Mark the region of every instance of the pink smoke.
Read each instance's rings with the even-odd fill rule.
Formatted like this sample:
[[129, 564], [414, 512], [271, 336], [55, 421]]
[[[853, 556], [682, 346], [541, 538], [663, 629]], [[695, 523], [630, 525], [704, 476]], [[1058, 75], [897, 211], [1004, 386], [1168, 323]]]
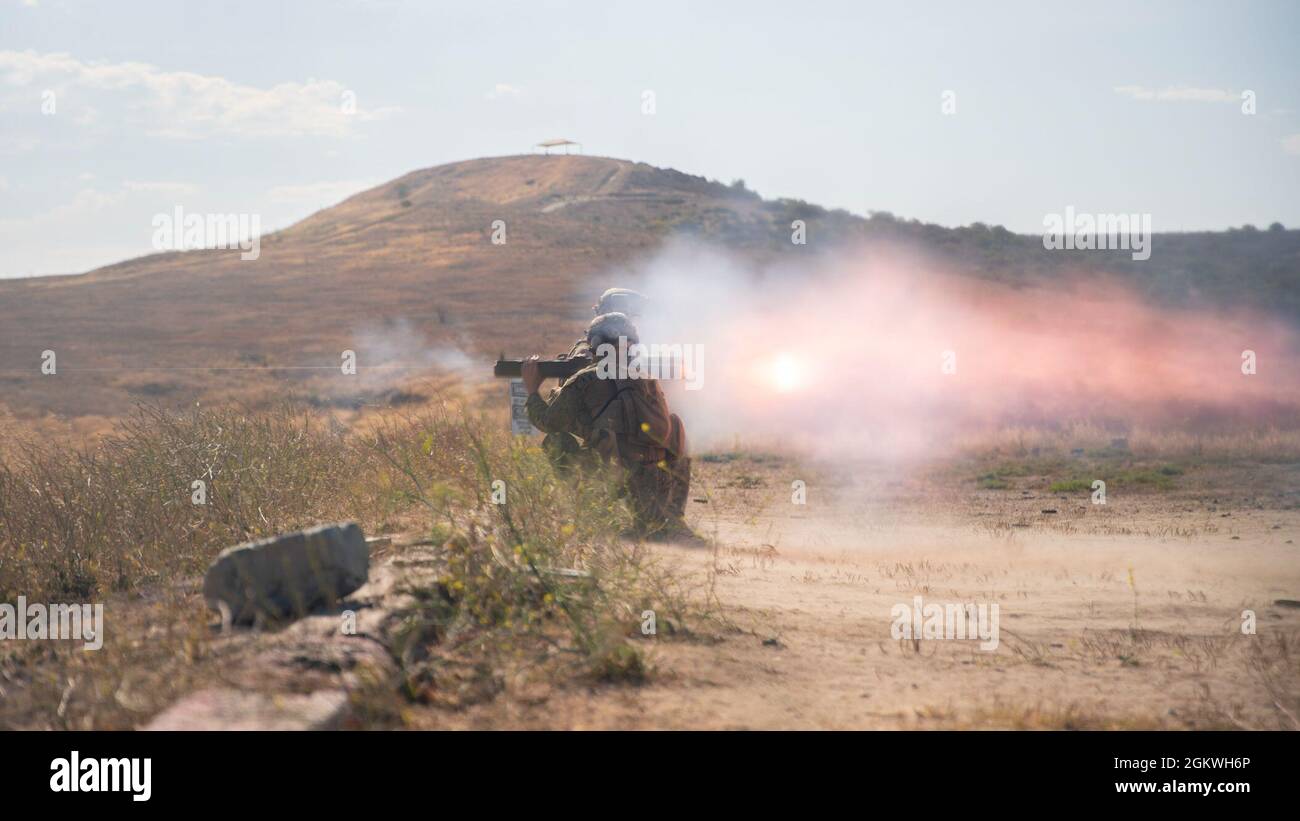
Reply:
[[[1300, 338], [1284, 321], [1250, 314], [1155, 307], [1114, 281], [1083, 277], [1030, 289], [948, 274], [935, 263], [897, 250], [865, 249], [764, 270], [715, 250], [675, 244], [632, 277], [654, 299], [656, 308], [642, 322], [642, 341], [705, 345], [702, 389], [673, 385], [668, 395], [698, 444], [725, 442], [735, 436], [817, 446], [820, 451], [886, 454], [924, 450], [968, 429], [1009, 424], [1048, 426], [1086, 420], [1118, 427], [1140, 424], [1190, 429], [1229, 421], [1294, 426], [1300, 419], [1300, 370], [1292, 366]], [[1255, 353], [1257, 373], [1243, 375], [1243, 351]], [[954, 368], [944, 373], [946, 351]]]

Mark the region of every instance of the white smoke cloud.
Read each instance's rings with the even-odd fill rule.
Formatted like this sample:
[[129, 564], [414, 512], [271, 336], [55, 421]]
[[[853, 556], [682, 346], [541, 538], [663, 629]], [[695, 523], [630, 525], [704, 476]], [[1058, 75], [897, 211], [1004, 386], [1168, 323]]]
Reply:
[[365, 325], [353, 332], [353, 349], [356, 354], [357, 370], [354, 382], [335, 383], [340, 391], [373, 393], [399, 388], [413, 378], [437, 374], [452, 374], [466, 381], [481, 381], [483, 365], [453, 344], [432, 342], [410, 321], [401, 319], [393, 322]]
[[[1200, 313], [1152, 307], [1115, 283], [1080, 277], [1078, 286], [1024, 289], [949, 274], [933, 259], [897, 248], [869, 246], [762, 267], [721, 250], [677, 241], [637, 267], [607, 273], [589, 289], [597, 293], [609, 284], [640, 289], [652, 298], [652, 307], [640, 322], [642, 342], [704, 345], [706, 379], [700, 391], [668, 387], [669, 401], [685, 421], [695, 449], [726, 445], [735, 440], [807, 449], [820, 455], [887, 457], [919, 454], [942, 449], [955, 435], [1007, 424], [1052, 426], [1079, 419], [1127, 426], [1136, 422], [1188, 424], [1196, 418], [1250, 415], [1300, 407], [1300, 372], [1282, 366], [1298, 347], [1295, 333], [1283, 323], [1254, 316]], [[1241, 355], [1248, 348], [1273, 365], [1267, 374], [1242, 375]]]

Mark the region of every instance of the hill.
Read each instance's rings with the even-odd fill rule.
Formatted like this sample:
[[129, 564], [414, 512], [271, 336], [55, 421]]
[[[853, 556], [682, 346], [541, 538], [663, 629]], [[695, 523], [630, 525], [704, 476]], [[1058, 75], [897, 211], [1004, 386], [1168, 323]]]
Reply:
[[[440, 343], [490, 356], [499, 351], [553, 350], [567, 346], [592, 300], [592, 280], [653, 253], [670, 236], [685, 235], [716, 243], [759, 263], [860, 240], [898, 243], [923, 250], [963, 273], [1027, 286], [1050, 285], [1061, 277], [1111, 273], [1161, 303], [1261, 307], [1300, 322], [1300, 232], [1279, 229], [1156, 235], [1150, 261], [1134, 262], [1127, 252], [1046, 252], [1040, 239], [978, 224], [955, 230], [878, 213], [866, 218], [796, 200], [766, 200], [745, 188], [635, 162], [600, 157], [527, 155], [473, 160], [419, 170], [354, 196], [262, 240], [259, 259], [241, 262], [238, 251], [216, 250], [158, 253], [73, 276], [0, 282], [0, 396], [13, 413], [115, 416], [140, 399], [178, 403], [232, 399], [252, 401], [270, 386], [305, 385], [338, 367], [340, 351], [355, 345], [358, 335], [372, 334], [421, 347], [421, 361], [431, 362]], [[54, 379], [39, 374], [42, 350], [57, 352], [59, 371]], [[790, 223], [797, 218], [808, 223], [809, 245], [790, 244]], [[505, 243], [493, 243], [496, 220], [504, 221]]]

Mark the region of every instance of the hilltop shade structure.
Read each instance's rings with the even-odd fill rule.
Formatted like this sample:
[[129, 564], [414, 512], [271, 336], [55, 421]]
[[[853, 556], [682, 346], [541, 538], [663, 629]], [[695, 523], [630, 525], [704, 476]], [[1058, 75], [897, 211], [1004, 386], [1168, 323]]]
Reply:
[[581, 143], [575, 141], [564, 139], [549, 139], [541, 142], [535, 145], [535, 148], [541, 149], [543, 153], [550, 154], [552, 148], [564, 148], [564, 153], [569, 155], [570, 151], [569, 146], [577, 146], [578, 153], [581, 153]]

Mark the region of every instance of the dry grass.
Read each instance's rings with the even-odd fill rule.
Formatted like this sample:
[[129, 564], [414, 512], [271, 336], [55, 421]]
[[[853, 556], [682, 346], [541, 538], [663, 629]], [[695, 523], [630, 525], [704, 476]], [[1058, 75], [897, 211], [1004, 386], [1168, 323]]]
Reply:
[[[1138, 428], [1120, 431], [1089, 422], [1076, 422], [1054, 429], [1019, 427], [1007, 427], [970, 434], [954, 441], [954, 455], [992, 459], [1026, 460], [1069, 456], [1078, 448], [1089, 454], [1105, 456], [1125, 454], [1148, 460], [1289, 462], [1300, 462], [1300, 429], [1249, 429], [1210, 431], [1199, 433], [1185, 431]], [[1116, 439], [1126, 440], [1123, 449], [1115, 447]]]
[[1167, 722], [1148, 716], [1135, 716], [1131, 717], [1110, 715], [1101, 710], [1083, 704], [1023, 706], [995, 700], [993, 706], [976, 710], [970, 719], [954, 721], [949, 727], [961, 729], [1042, 730], [1152, 730], [1169, 729]]
[[[476, 664], [485, 676], [508, 657], [510, 666], [553, 670], [556, 658], [575, 660], [583, 673], [596, 679], [640, 682], [647, 673], [646, 661], [632, 639], [640, 638], [643, 613], [654, 611], [658, 633], [681, 632], [689, 620], [705, 616], [713, 603], [707, 579], [697, 587], [662, 566], [645, 546], [627, 542], [618, 535], [630, 524], [615, 485], [602, 470], [568, 480], [558, 480], [542, 450], [534, 445], [486, 435], [484, 427], [429, 412], [416, 416], [390, 418], [376, 427], [363, 443], [390, 469], [386, 477], [399, 483], [433, 517], [436, 541], [445, 541], [444, 566], [435, 588], [405, 615], [401, 635], [415, 637], [415, 644], [401, 640], [407, 689], [412, 698], [439, 703], [448, 689], [439, 682], [450, 671], [459, 677]], [[453, 464], [431, 471], [428, 466], [434, 454], [455, 455]], [[456, 650], [464, 647], [478, 648], [470, 660]], [[437, 652], [425, 656], [429, 638], [437, 645]]]
[[[117, 592], [137, 591], [198, 574], [222, 547], [327, 519], [356, 518], [372, 523], [389, 513], [383, 498], [357, 469], [364, 457], [340, 432], [330, 430], [327, 423], [289, 407], [263, 414], [194, 409], [180, 416], [145, 406], [122, 422], [117, 432], [88, 447], [76, 448], [33, 438], [15, 443], [0, 467], [0, 595], [9, 600], [22, 592], [31, 599], [83, 601]], [[205, 483], [206, 504], [192, 503], [195, 481]]]
[[[574, 677], [638, 683], [651, 669], [637, 642], [644, 610], [655, 610], [659, 636], [679, 632], [708, 605], [708, 591], [670, 573], [644, 547], [618, 538], [630, 519], [609, 477], [597, 473], [574, 481], [558, 479], [544, 454], [447, 404], [408, 414], [386, 414], [355, 433], [289, 405], [265, 412], [191, 410], [181, 415], [144, 407], [112, 434], [80, 450], [42, 439], [22, 440], [0, 464], [0, 601], [105, 602], [104, 648], [86, 653], [79, 642], [6, 642], [0, 662], [0, 727], [133, 728], [221, 668], [214, 622], [198, 595], [198, 576], [219, 550], [237, 542], [326, 520], [354, 519], [372, 533], [419, 523], [438, 542], [436, 582], [411, 591], [414, 602], [387, 631], [402, 674], [401, 699], [452, 708], [497, 694], [503, 669], [528, 670], [556, 681]], [[206, 481], [207, 504], [191, 504], [191, 481]], [[505, 505], [491, 498], [497, 481], [507, 494]]]

